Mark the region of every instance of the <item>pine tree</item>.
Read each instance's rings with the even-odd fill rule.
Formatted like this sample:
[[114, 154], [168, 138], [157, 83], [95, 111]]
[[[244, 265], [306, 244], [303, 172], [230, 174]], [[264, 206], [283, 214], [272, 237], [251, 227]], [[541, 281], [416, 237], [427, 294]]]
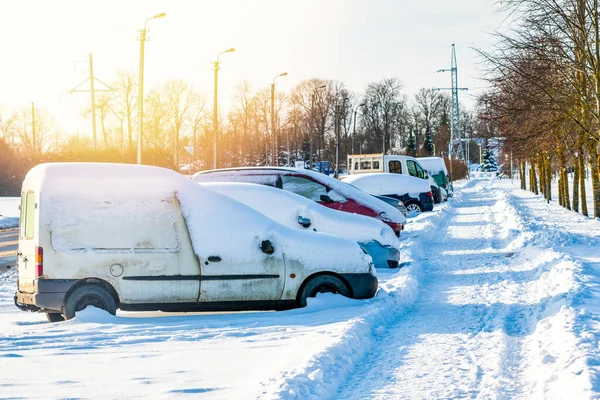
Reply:
[[480, 169], [480, 170], [484, 172], [494, 172], [498, 171], [498, 166], [493, 154], [492, 150], [488, 147], [487, 146], [483, 154], [482, 166], [481, 164]]
[[434, 146], [432, 138], [430, 126], [427, 126], [424, 144], [424, 149], [427, 156], [434, 156]]
[[416, 152], [417, 148], [416, 146], [415, 137], [412, 131], [408, 139], [407, 148], [407, 154], [411, 156], [416, 157]]

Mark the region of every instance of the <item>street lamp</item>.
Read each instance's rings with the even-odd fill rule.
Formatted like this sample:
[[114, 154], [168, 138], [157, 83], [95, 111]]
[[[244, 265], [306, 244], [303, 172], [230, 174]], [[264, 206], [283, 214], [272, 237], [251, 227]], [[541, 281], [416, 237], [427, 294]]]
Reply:
[[[271, 86], [271, 127], [273, 138], [273, 162], [275, 166], [278, 166], [277, 138], [276, 136], [275, 127], [274, 104], [275, 86], [275, 82], [278, 77], [287, 76], [287, 72], [282, 73], [274, 77]], [[288, 153], [289, 151], [289, 140], [288, 142]]]
[[220, 62], [220, 56], [227, 53], [231, 53], [235, 52], [235, 48], [230, 48], [218, 54], [217, 59], [214, 63], [214, 106], [213, 111], [214, 113], [213, 118], [214, 130], [213, 134], [214, 138], [213, 149], [213, 168], [216, 169], [217, 167], [217, 150], [218, 116], [218, 74]]
[[[339, 107], [336, 99], [335, 116], [335, 136], [336, 134], [335, 143], [336, 147], [335, 160], [335, 166], [334, 177], [338, 179], [339, 161], [339, 138], [340, 134], [339, 119]], [[346, 102], [350, 99], [347, 97], [343, 97], [342, 108], [346, 108], [345, 107]]]
[[[316, 131], [315, 111], [314, 109], [315, 107], [315, 97], [318, 90], [322, 89], [327, 87], [327, 85], [320, 85], [322, 86], [315, 87], [312, 92], [311, 95], [311, 120]], [[309, 132], [309, 167], [312, 171], [313, 165], [313, 147], [312, 136]]]
[[141, 164], [142, 160], [141, 159], [142, 137], [143, 133], [143, 111], [144, 79], [144, 53], [147, 30], [147, 22], [154, 19], [161, 19], [166, 17], [166, 13], [161, 13], [145, 20], [143, 29], [139, 31], [141, 36], [139, 37], [140, 45], [139, 78], [138, 93], [138, 132], [137, 155], [137, 164]]
[[[363, 107], [367, 104], [365, 103], [361, 103], [354, 109], [353, 124], [352, 146], [352, 154], [354, 154], [354, 143], [356, 132], [356, 117], [358, 108]], [[362, 145], [361, 148], [362, 150]]]

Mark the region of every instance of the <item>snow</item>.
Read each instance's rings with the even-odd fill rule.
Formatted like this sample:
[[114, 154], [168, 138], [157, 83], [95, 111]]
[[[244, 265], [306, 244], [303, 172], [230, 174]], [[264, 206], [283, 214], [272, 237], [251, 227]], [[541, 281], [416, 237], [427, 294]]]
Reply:
[[378, 195], [397, 195], [401, 196], [407, 194], [414, 198], [418, 198], [420, 193], [426, 193], [431, 191], [429, 182], [426, 180], [406, 175], [383, 173], [367, 173], [365, 174], [352, 175], [345, 178], [344, 182], [348, 183], [371, 194]]
[[[299, 261], [310, 271], [324, 268], [349, 272], [367, 272], [370, 257], [364, 254], [356, 242], [316, 232], [303, 232], [283, 226], [252, 209], [227, 197], [204, 188], [174, 171], [156, 167], [121, 164], [79, 163], [58, 163], [35, 166], [28, 174], [25, 180], [36, 180], [43, 197], [40, 206], [50, 218], [53, 247], [60, 251], [90, 251], [95, 248], [110, 249], [133, 249], [147, 237], [151, 238], [155, 249], [173, 249], [175, 238], [169, 233], [175, 222], [175, 212], [169, 204], [177, 197], [188, 228], [194, 251], [198, 257], [205, 259], [219, 253], [224, 263], [237, 262], [244, 263], [263, 260], [268, 256], [256, 250], [264, 240], [271, 240], [275, 249], [275, 256]], [[340, 253], [331, 252], [330, 248], [340, 248]]]
[[448, 174], [444, 159], [439, 157], [423, 157], [421, 158], [417, 158], [417, 160], [421, 166], [431, 174], [435, 175], [443, 171], [447, 176]]
[[18, 227], [19, 221], [19, 210], [20, 198], [16, 197], [0, 197], [0, 229], [14, 228]]
[[[406, 223], [406, 218], [399, 210], [359, 189], [342, 181], [323, 174], [305, 169], [285, 168], [265, 168], [241, 168], [199, 172], [191, 177], [195, 182], [220, 182], [224, 181], [223, 174], [227, 174], [227, 181], [257, 183], [266, 184], [262, 182], [249, 181], [247, 176], [242, 177], [241, 173], [247, 171], [253, 174], [271, 174], [277, 170], [296, 172], [300, 174], [309, 176], [316, 181], [326, 185], [347, 198], [352, 199], [360, 204], [365, 205], [374, 210], [379, 214], [384, 211], [388, 218], [395, 223]], [[272, 182], [273, 187], [276, 182]], [[231, 172], [231, 174], [226, 173]]]
[[209, 399], [232, 398], [293, 399], [492, 398], [598, 398], [600, 387], [600, 223], [565, 210], [515, 186], [509, 180], [483, 179], [454, 182], [455, 198], [408, 221], [401, 243], [402, 269], [379, 272], [380, 289], [373, 300], [352, 300], [329, 294], [310, 299], [307, 308], [280, 312], [164, 314], [119, 312], [116, 318], [91, 308], [69, 322], [46, 324], [42, 315], [18, 311], [12, 303], [16, 277], [14, 269], [0, 274], [0, 397], [88, 398], [165, 398], [190, 394]]
[[[262, 185], [239, 183], [202, 183], [201, 186], [232, 198], [258, 211], [283, 225], [298, 229], [309, 229], [334, 235], [358, 242], [365, 243], [375, 240], [381, 244], [394, 247], [399, 247], [399, 241], [392, 229], [379, 220], [361, 215], [348, 213], [330, 209], [306, 198], [290, 192]], [[302, 228], [298, 221], [298, 217], [308, 218], [311, 222], [310, 228]]]

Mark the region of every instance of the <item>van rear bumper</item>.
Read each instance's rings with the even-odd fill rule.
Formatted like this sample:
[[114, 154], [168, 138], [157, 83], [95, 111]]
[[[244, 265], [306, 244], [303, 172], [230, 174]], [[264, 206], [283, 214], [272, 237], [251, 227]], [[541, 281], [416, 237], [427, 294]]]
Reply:
[[76, 280], [35, 279], [34, 282], [34, 293], [29, 293], [18, 291], [15, 295], [15, 305], [22, 310], [27, 311], [53, 311], [60, 312], [66, 295], [71, 286], [77, 282]]

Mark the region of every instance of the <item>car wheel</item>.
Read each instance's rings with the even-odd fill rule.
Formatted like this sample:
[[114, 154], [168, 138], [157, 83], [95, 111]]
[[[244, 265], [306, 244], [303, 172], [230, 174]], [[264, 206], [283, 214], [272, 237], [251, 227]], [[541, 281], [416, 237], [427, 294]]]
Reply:
[[57, 322], [65, 321], [65, 320], [64, 316], [60, 313], [52, 313], [48, 312], [50, 313], [46, 313], [46, 317], [48, 321], [52, 323]]
[[67, 298], [63, 306], [63, 314], [66, 320], [74, 318], [76, 313], [84, 309], [89, 306], [93, 306], [106, 311], [113, 315], [116, 315], [116, 302], [112, 295], [102, 286], [94, 284], [77, 287]]
[[314, 297], [319, 293], [335, 293], [340, 294], [346, 297], [350, 297], [350, 291], [345, 283], [340, 279], [334, 276], [328, 275], [320, 275], [310, 279], [301, 290], [298, 296], [298, 305], [301, 307], [305, 307], [307, 298]]
[[420, 213], [424, 211], [424, 209], [422, 205], [417, 202], [407, 202], [409, 203], [405, 203], [405, 208], [406, 206], [408, 213], [413, 212]]

